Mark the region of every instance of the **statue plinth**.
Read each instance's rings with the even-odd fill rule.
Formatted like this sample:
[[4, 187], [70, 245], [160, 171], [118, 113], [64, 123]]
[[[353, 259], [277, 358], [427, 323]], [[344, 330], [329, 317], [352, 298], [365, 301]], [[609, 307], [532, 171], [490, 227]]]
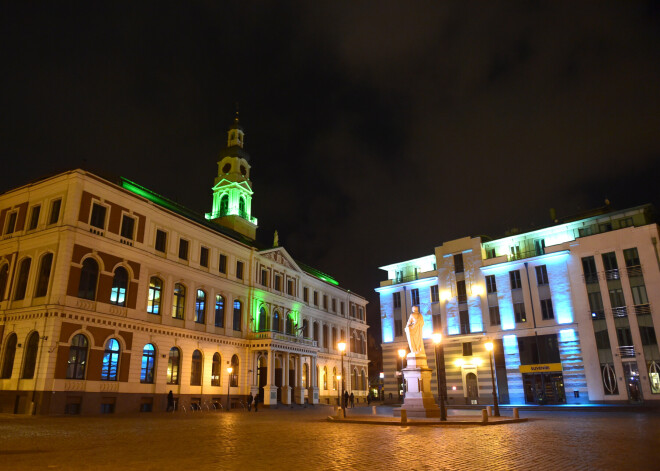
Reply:
[[394, 416], [400, 415], [400, 410], [407, 410], [407, 417], [440, 417], [440, 410], [431, 391], [431, 384], [432, 370], [428, 368], [426, 356], [423, 354], [410, 354], [407, 357], [407, 367], [403, 369], [403, 374], [405, 381], [405, 392], [404, 403], [400, 409], [394, 409]]

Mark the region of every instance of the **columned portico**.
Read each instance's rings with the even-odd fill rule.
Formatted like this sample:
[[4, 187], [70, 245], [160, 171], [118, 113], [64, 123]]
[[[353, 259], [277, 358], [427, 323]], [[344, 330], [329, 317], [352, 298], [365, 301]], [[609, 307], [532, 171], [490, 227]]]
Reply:
[[316, 385], [316, 364], [317, 356], [310, 356], [310, 361], [311, 365], [308, 381], [309, 381], [308, 388], [308, 400], [309, 404], [318, 404], [319, 389]]
[[284, 404], [291, 404], [291, 388], [289, 384], [290, 376], [290, 356], [289, 352], [284, 352], [282, 355], [282, 375], [281, 398], [281, 402]]

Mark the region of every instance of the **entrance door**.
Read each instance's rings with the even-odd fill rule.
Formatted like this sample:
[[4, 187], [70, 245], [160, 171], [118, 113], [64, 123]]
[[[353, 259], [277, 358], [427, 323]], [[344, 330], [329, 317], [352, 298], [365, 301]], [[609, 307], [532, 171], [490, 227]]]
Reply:
[[478, 389], [477, 376], [473, 373], [468, 373], [466, 376], [466, 386], [468, 398], [469, 403], [476, 404], [478, 399]]
[[626, 385], [630, 402], [635, 403], [639, 403], [643, 402], [643, 398], [642, 393], [637, 362], [623, 362], [624, 375], [626, 380]]
[[259, 402], [263, 404], [264, 396], [264, 387], [267, 383], [267, 366], [259, 366], [258, 371], [258, 384], [259, 388], [258, 391], [259, 398]]

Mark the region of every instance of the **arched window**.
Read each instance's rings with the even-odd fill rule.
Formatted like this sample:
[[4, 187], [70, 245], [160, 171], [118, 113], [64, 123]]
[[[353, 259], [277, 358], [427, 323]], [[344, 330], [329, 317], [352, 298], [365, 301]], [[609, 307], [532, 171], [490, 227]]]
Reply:
[[128, 283], [128, 273], [125, 268], [120, 266], [115, 269], [112, 286], [110, 298], [110, 303], [115, 305], [122, 306], [126, 306], [126, 294]]
[[192, 355], [191, 370], [191, 377], [190, 384], [193, 386], [201, 386], [202, 370], [202, 355], [199, 350], [195, 350]]
[[307, 388], [309, 369], [307, 363], [303, 363], [302, 380], [302, 386], [303, 388]]
[[220, 354], [216, 352], [213, 356], [212, 362], [211, 381], [211, 386], [220, 386], [221, 368], [221, 358]]
[[117, 379], [120, 348], [119, 342], [116, 339], [112, 338], [107, 341], [105, 348], [102, 364], [102, 370], [101, 379], [105, 381], [116, 381]]
[[18, 273], [16, 288], [14, 296], [14, 300], [23, 300], [25, 296], [28, 280], [31, 263], [31, 258], [24, 258], [20, 263]]
[[361, 372], [361, 385], [360, 389], [363, 390], [368, 390], [366, 381], [365, 372], [363, 369]]
[[41, 297], [47, 294], [49, 284], [53, 255], [52, 253], [47, 253], [41, 257], [37, 281], [37, 285], [35, 291], [35, 297]]
[[327, 366], [323, 368], [323, 390], [327, 390], [328, 388], [328, 380], [327, 375], [328, 377], [328, 371]]
[[361, 336], [361, 353], [363, 354], [367, 354], [367, 344], [364, 333]]
[[268, 330], [267, 316], [268, 316], [266, 309], [262, 306], [259, 310], [258, 331], [262, 332]]
[[329, 342], [328, 333], [328, 326], [324, 324], [322, 328], [323, 338], [323, 346], [324, 348], [328, 348], [329, 347], [328, 340]]
[[5, 297], [6, 287], [8, 279], [8, 269], [9, 265], [5, 264], [0, 267], [0, 302], [4, 300]]
[[309, 323], [307, 319], [303, 319], [303, 337], [305, 338], [309, 338]]
[[186, 290], [185, 286], [179, 283], [174, 284], [173, 303], [172, 317], [178, 319], [183, 319], [184, 317], [185, 302]]
[[319, 339], [319, 334], [318, 323], [316, 322], [314, 322], [313, 327], [313, 340], [317, 341], [318, 343]]
[[354, 369], [353, 372], [351, 380], [351, 387], [353, 390], [357, 390], [358, 389], [357, 385], [358, 375], [357, 369]]
[[88, 339], [82, 334], [78, 334], [73, 337], [69, 351], [69, 355], [66, 378], [69, 379], [85, 379], [85, 373], [88, 349]]
[[151, 277], [150, 280], [148, 296], [147, 312], [154, 314], [159, 314], [161, 313], [160, 309], [162, 293], [162, 289], [163, 283], [161, 279], [157, 277]]
[[221, 197], [220, 204], [220, 215], [223, 216], [228, 214], [229, 198], [230, 197], [226, 194]]
[[80, 275], [78, 297], [83, 299], [92, 300], [96, 300], [96, 292], [99, 270], [98, 263], [92, 258], [88, 258], [83, 261]]
[[273, 330], [277, 332], [279, 332], [281, 331], [280, 327], [280, 319], [279, 312], [277, 311], [274, 312], [273, 325]]
[[357, 351], [356, 346], [356, 340], [354, 335], [352, 335], [350, 339], [350, 350], [351, 352], [355, 352]]
[[167, 376], [167, 384], [178, 384], [179, 380], [180, 353], [178, 347], [171, 347], [169, 354]]
[[337, 368], [335, 368], [337, 367], [333, 368], [333, 390], [337, 390]]
[[17, 343], [17, 336], [14, 332], [7, 337], [5, 342], [4, 357], [3, 355], [2, 373], [0, 377], [5, 379], [10, 378], [12, 375], [15, 356]]
[[239, 214], [240, 216], [245, 218], [246, 216], [246, 208], [245, 199], [241, 196], [239, 199]]
[[22, 377], [24, 379], [32, 379], [34, 376], [38, 350], [39, 333], [35, 331], [30, 334], [26, 343], [25, 356]]
[[285, 330], [287, 334], [291, 335], [295, 335], [295, 322], [293, 314], [289, 313], [287, 316], [286, 321], [286, 325]]
[[225, 301], [222, 295], [216, 295], [215, 310], [215, 327], [224, 327], [225, 307]]
[[240, 301], [236, 300], [234, 301], [233, 324], [233, 330], [236, 331], [241, 331], [242, 309], [242, 305]]
[[237, 355], [233, 355], [231, 359], [231, 362], [232, 372], [230, 376], [230, 386], [233, 387], [238, 387], [239, 371], [239, 359]]
[[143, 349], [142, 361], [141, 368], [141, 375], [140, 379], [141, 383], [151, 384], [154, 382], [155, 362], [156, 354], [154, 346], [151, 344], [146, 344]]
[[197, 293], [195, 307], [195, 322], [203, 324], [205, 320], [206, 293], [202, 290], [198, 288]]

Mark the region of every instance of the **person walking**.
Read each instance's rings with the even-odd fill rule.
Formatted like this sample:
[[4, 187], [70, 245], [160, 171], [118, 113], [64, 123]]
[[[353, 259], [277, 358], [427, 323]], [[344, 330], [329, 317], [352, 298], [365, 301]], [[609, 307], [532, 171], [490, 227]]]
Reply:
[[369, 394], [367, 396], [367, 402], [369, 406], [371, 402], [371, 392], [369, 392]]
[[174, 391], [170, 390], [167, 396], [167, 407], [166, 411], [169, 412], [173, 412], [174, 410], [174, 401], [173, 392]]
[[257, 412], [258, 410], [259, 394], [256, 394], [254, 397], [254, 411]]
[[250, 411], [251, 411], [251, 406], [253, 401], [253, 397], [251, 393], [252, 392], [250, 392], [247, 398], [247, 410]]
[[353, 393], [354, 392], [351, 392], [350, 397], [350, 407], [353, 408], [354, 408], [354, 403], [355, 397]]
[[347, 391], [345, 389], [343, 396], [343, 406], [345, 410], [348, 407], [349, 395]]

